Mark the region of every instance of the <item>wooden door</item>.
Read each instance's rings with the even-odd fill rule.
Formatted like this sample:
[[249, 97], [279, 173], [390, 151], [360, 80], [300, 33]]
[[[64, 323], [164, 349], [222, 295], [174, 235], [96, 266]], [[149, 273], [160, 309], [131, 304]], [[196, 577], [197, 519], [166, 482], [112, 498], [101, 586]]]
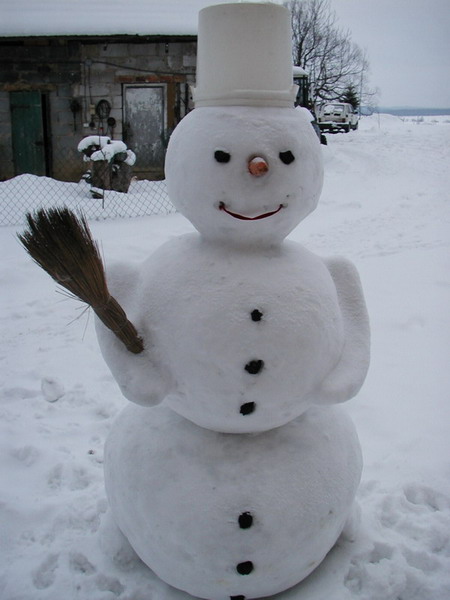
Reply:
[[147, 177], [162, 178], [164, 171], [164, 161], [167, 142], [167, 97], [166, 84], [150, 84], [146, 85], [124, 85], [124, 141], [127, 145], [137, 156], [133, 171]]
[[47, 175], [44, 123], [44, 110], [42, 93], [38, 91], [19, 91], [10, 93], [10, 97], [12, 132], [12, 144], [15, 175], [30, 173], [36, 175]]

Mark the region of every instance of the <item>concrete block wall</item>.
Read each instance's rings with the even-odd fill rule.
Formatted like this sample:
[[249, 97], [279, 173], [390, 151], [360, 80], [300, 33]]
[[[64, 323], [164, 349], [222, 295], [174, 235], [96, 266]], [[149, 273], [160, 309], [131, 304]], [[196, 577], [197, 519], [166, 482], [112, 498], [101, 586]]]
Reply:
[[70, 102], [73, 96], [73, 88], [81, 81], [80, 46], [76, 41], [60, 38], [25, 38], [21, 40], [0, 40], [0, 52], [2, 56], [2, 68], [0, 68], [0, 109], [1, 115], [0, 146], [6, 159], [0, 163], [0, 180], [15, 176], [15, 168], [13, 159], [10, 100], [10, 92], [19, 91], [40, 91], [43, 96], [43, 118], [49, 175], [62, 180], [76, 180], [82, 168], [75, 148], [75, 154], [72, 149], [74, 142], [72, 114], [70, 110]]
[[[101, 99], [107, 100], [111, 106], [110, 116], [117, 120], [113, 133], [115, 139], [122, 139], [123, 131], [123, 85], [135, 83], [176, 82], [186, 81], [189, 85], [193, 83], [195, 76], [196, 42], [167, 41], [167, 42], [112, 43], [86, 44], [81, 47], [81, 58], [84, 68], [82, 79], [76, 90], [76, 95], [84, 98], [84, 128], [88, 136], [90, 132], [87, 126], [92, 120], [92, 110]], [[174, 127], [172, 115], [168, 114], [168, 122]], [[99, 118], [94, 116], [95, 124], [99, 125]], [[174, 107], [169, 107], [169, 112], [173, 113]]]
[[[50, 175], [58, 179], [77, 181], [87, 167], [77, 149], [78, 142], [85, 136], [100, 133], [122, 140], [123, 132], [123, 85], [129, 83], [144, 84], [162, 81], [168, 84], [168, 127], [169, 131], [176, 125], [177, 119], [185, 115], [185, 106], [176, 107], [177, 85], [193, 84], [195, 76], [196, 38], [171, 38], [154, 40], [128, 37], [103, 39], [93, 38], [30, 38], [0, 40], [0, 52], [2, 56], [2, 65], [0, 69], [0, 150], [2, 158], [0, 162], [0, 180], [15, 176], [12, 152], [9, 91], [39, 90], [45, 95], [48, 120]], [[95, 114], [95, 108], [100, 100], [107, 100], [111, 106], [110, 117], [115, 118], [116, 126], [112, 129]], [[81, 104], [81, 111], [75, 114], [75, 119], [70, 107], [74, 98]]]

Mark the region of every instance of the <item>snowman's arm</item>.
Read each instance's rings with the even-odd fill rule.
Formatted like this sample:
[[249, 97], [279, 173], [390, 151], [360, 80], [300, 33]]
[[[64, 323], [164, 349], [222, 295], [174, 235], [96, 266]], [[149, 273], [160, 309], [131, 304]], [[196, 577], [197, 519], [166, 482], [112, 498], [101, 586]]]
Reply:
[[[123, 394], [128, 400], [144, 406], [150, 406], [160, 403], [167, 393], [167, 377], [163, 377], [163, 370], [157, 356], [156, 350], [152, 345], [151, 336], [143, 336], [144, 350], [138, 354], [132, 354], [100, 320], [96, 318], [96, 331], [99, 344], [103, 357]], [[124, 308], [141, 336], [139, 318], [132, 315], [139, 313], [132, 308], [136, 301], [137, 290], [139, 276], [138, 272], [127, 265], [117, 265], [107, 273], [108, 287]]]
[[333, 403], [346, 401], [356, 395], [364, 382], [369, 365], [370, 355], [370, 338], [369, 321], [359, 276], [357, 271], [353, 264], [346, 259], [338, 257], [325, 259], [325, 263], [335, 284], [344, 328], [344, 346], [338, 363], [321, 384], [320, 395], [323, 403]]

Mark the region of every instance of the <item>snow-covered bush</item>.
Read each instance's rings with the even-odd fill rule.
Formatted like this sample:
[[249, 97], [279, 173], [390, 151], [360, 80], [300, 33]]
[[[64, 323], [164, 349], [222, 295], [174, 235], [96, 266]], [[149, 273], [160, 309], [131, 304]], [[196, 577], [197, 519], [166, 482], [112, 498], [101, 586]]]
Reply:
[[78, 145], [78, 151], [83, 154], [83, 158], [86, 163], [92, 161], [92, 175], [91, 180], [93, 187], [103, 189], [111, 189], [122, 192], [127, 192], [131, 179], [131, 167], [136, 163], [136, 155], [132, 150], [128, 149], [125, 143], [119, 140], [112, 140], [107, 136], [95, 135], [91, 135], [82, 139]]

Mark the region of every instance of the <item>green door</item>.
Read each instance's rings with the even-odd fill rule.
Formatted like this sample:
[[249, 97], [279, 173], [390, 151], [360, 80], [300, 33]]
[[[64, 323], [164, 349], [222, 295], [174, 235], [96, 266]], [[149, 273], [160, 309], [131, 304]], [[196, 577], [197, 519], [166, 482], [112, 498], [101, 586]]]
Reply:
[[46, 175], [46, 159], [44, 139], [44, 131], [42, 97], [39, 91], [10, 92], [11, 117], [12, 125], [12, 142], [14, 166], [16, 175], [27, 173], [38, 175]]

